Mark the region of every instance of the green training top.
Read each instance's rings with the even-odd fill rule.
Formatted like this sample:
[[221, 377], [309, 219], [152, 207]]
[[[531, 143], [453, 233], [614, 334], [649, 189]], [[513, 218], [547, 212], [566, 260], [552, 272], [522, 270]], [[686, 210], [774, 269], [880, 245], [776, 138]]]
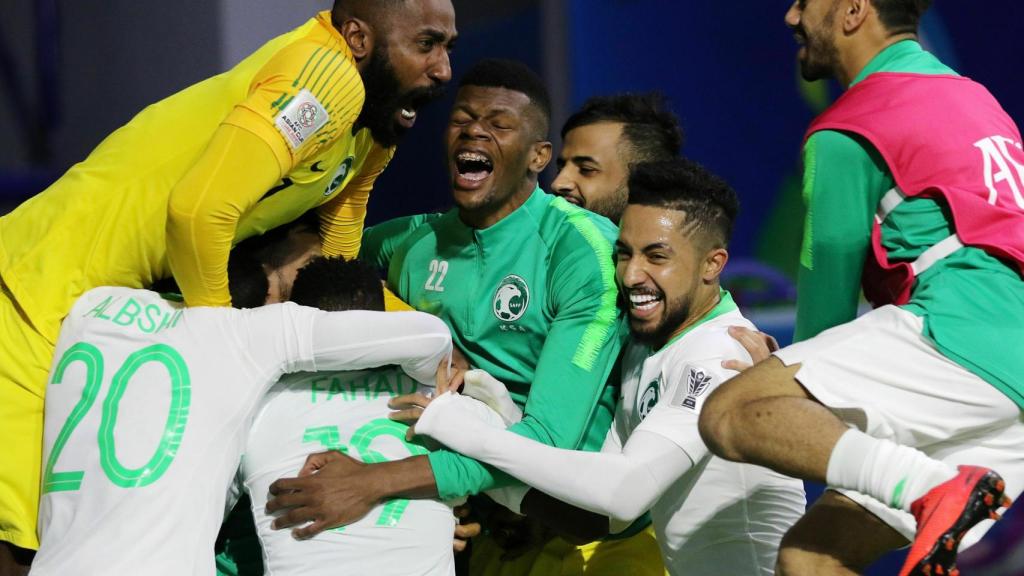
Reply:
[[[420, 215], [390, 221], [364, 231], [361, 258], [388, 270], [388, 287], [416, 309], [436, 314], [450, 326], [455, 344], [465, 352], [472, 366], [485, 370], [507, 385], [515, 401], [526, 409], [524, 419], [510, 428], [519, 434], [559, 448], [599, 450], [612, 420], [617, 390], [605, 384], [627, 336], [626, 324], [618, 307], [612, 246], [619, 232], [610, 221], [536, 189], [522, 206], [493, 226], [480, 230], [463, 225], [456, 208], [442, 215]], [[469, 458], [442, 449], [429, 455], [441, 499], [453, 499], [512, 482], [505, 476]]]
[[[811, 135], [804, 148], [804, 196], [807, 212], [799, 278], [796, 341], [808, 339], [831, 327], [853, 320], [856, 316], [864, 258], [869, 255], [873, 219], [882, 196], [895, 185], [893, 176], [878, 152], [862, 137], [836, 131], [821, 131]], [[965, 247], [938, 262], [919, 276], [906, 309], [924, 319], [924, 334], [942, 354], [973, 372], [1024, 407], [1024, 355], [1017, 353], [1024, 338], [1024, 284], [1018, 272], [980, 249]], [[946, 204], [920, 197], [901, 202], [882, 224], [883, 244], [892, 260], [912, 261], [932, 245], [954, 233]], [[924, 74], [956, 74], [911, 39], [887, 47], [868, 64], [851, 85], [876, 72], [904, 72]]]

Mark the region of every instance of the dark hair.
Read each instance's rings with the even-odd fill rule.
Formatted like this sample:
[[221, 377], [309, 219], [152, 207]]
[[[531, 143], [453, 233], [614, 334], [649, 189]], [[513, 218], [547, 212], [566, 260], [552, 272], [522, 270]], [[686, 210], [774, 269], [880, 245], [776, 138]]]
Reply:
[[[240, 250], [236, 247], [230, 253], [227, 267], [229, 290], [233, 308], [254, 308], [264, 305], [269, 292], [269, 282], [265, 271], [262, 265], [252, 252], [245, 250]], [[165, 294], [181, 294], [181, 290], [173, 276], [155, 281], [148, 289]]]
[[335, 0], [331, 9], [332, 23], [339, 28], [346, 15], [358, 17], [368, 21], [373, 26], [377, 26], [382, 16], [387, 16], [398, 4], [403, 4], [406, 0]]
[[542, 114], [544, 123], [542, 132], [547, 135], [551, 114], [551, 101], [548, 90], [540, 77], [524, 64], [518, 61], [501, 59], [486, 59], [479, 62], [466, 72], [459, 82], [459, 87], [473, 86], [488, 88], [502, 88], [522, 93], [528, 97], [530, 101]]
[[623, 135], [629, 147], [630, 163], [668, 160], [677, 156], [684, 142], [684, 135], [676, 115], [667, 109], [664, 96], [659, 92], [640, 94], [627, 93], [609, 96], [594, 97], [587, 100], [579, 111], [570, 116], [560, 132], [563, 139], [571, 130], [589, 125], [606, 122], [623, 123]]
[[265, 271], [260, 261], [249, 252], [233, 250], [230, 254], [227, 268], [229, 289], [233, 308], [256, 308], [265, 304], [269, 290], [269, 282]]
[[315, 258], [299, 270], [292, 288], [290, 300], [295, 303], [328, 311], [363, 310], [384, 311], [383, 287], [377, 271], [369, 264], [358, 259], [328, 258]]
[[319, 221], [314, 209], [305, 213], [290, 223], [268, 230], [261, 235], [248, 238], [236, 245], [232, 252], [244, 251], [251, 254], [262, 263], [271, 268], [277, 268], [285, 264], [288, 258], [292, 255], [293, 245], [287, 241], [290, 234], [297, 232], [319, 233]]
[[931, 5], [932, 0], [874, 0], [873, 3], [879, 15], [881, 22], [892, 35], [917, 32], [919, 24], [921, 18]]
[[682, 158], [676, 158], [671, 160], [638, 164], [634, 166], [629, 177], [629, 204], [660, 207], [685, 212], [684, 233], [691, 234], [698, 231], [708, 236], [709, 247], [727, 247], [739, 208], [739, 201], [735, 191], [723, 180], [695, 162]]

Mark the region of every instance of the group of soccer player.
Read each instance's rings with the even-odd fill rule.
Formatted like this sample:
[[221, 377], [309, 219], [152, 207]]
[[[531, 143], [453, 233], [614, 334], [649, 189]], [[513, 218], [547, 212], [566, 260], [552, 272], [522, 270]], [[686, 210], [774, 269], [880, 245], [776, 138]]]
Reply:
[[[236, 66], [145, 109], [46, 190], [0, 219], [0, 574], [456, 574], [455, 551], [470, 547], [468, 572], [482, 575], [859, 574], [888, 551], [912, 545], [900, 575], [956, 574], [957, 550], [976, 542], [1024, 487], [1024, 355], [1014, 354], [1024, 334], [1024, 155], [1019, 130], [989, 93], [921, 48], [916, 27], [930, 0], [796, 0], [786, 13], [805, 79], [836, 78], [848, 91], [810, 126], [804, 144], [805, 234], [801, 258], [795, 344], [780, 350], [749, 322], [720, 282], [740, 201], [727, 182], [680, 154], [683, 130], [656, 94], [596, 95], [564, 123], [559, 152], [550, 143], [551, 104], [544, 83], [520, 62], [488, 59], [461, 73], [445, 139], [453, 209], [443, 214], [411, 215], [364, 229], [368, 196], [419, 112], [453, 78], [449, 56], [458, 34], [450, 0], [336, 0], [332, 9], [266, 44]], [[807, 510], [801, 479], [823, 482], [831, 488]], [[554, 157], [558, 175], [545, 193], [538, 178]], [[856, 318], [861, 289], [875, 309]]]

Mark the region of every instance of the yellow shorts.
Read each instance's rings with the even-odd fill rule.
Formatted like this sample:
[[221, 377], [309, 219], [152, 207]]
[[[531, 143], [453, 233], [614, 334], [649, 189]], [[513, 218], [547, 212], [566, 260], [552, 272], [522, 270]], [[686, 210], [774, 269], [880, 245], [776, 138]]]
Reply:
[[0, 541], [8, 542], [18, 547], [33, 550], [39, 549], [36, 528], [38, 512], [43, 426], [44, 393], [54, 347], [30, 325], [6, 290], [0, 285], [0, 396]]
[[533, 549], [512, 560], [501, 560], [504, 550], [491, 538], [484, 536], [474, 539], [470, 571], [471, 576], [666, 576], [666, 573], [652, 526], [645, 529], [632, 537], [616, 540], [599, 541], [577, 547], [558, 537], [551, 539], [541, 548]]

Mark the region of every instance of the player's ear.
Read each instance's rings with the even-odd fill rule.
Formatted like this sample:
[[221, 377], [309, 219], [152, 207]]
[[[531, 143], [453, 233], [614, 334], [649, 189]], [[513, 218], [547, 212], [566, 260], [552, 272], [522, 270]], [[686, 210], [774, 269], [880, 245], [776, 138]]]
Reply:
[[350, 17], [343, 22], [340, 29], [341, 34], [345, 39], [356, 61], [361, 61], [368, 57], [372, 52], [374, 44], [374, 37], [373, 30], [366, 21], [354, 17]]
[[866, 20], [874, 0], [846, 0], [844, 10], [842, 13], [842, 18], [843, 32], [849, 34], [860, 28]]
[[705, 253], [701, 266], [701, 277], [704, 282], [709, 283], [717, 281], [729, 259], [728, 251], [724, 248], [719, 247], [712, 249]]
[[531, 150], [530, 165], [530, 172], [537, 174], [542, 172], [550, 162], [552, 158], [553, 148], [551, 142], [544, 141], [534, 143]]

